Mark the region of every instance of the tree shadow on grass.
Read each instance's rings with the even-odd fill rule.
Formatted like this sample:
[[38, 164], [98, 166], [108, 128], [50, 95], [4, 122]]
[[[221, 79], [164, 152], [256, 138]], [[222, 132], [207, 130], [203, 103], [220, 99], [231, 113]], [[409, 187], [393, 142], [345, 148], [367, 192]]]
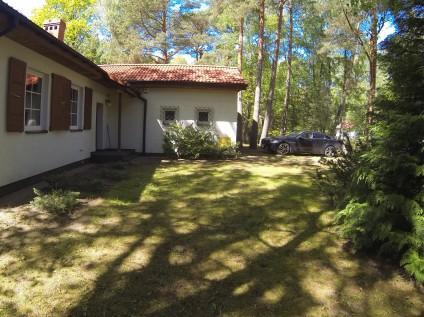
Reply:
[[[39, 284], [51, 284], [57, 275], [64, 274], [63, 280], [55, 281], [59, 286], [56, 293], [44, 299], [51, 309], [48, 314], [75, 316], [210, 316], [226, 315], [247, 316], [304, 316], [321, 314], [331, 316], [358, 314], [371, 317], [372, 299], [358, 294], [350, 295], [351, 290], [370, 294], [378, 283], [388, 278], [367, 270], [365, 262], [340, 253], [335, 237], [333, 223], [327, 220], [322, 198], [309, 184], [314, 167], [296, 166], [280, 170], [280, 161], [274, 164], [278, 171], [270, 171], [265, 162], [258, 158], [254, 171], [247, 167], [253, 163], [241, 160], [232, 162], [196, 162], [174, 161], [133, 169], [131, 178], [119, 183], [107, 193], [105, 202], [88, 208], [71, 223], [64, 227], [57, 224], [43, 224], [41, 217], [31, 229], [12, 225], [2, 237], [2, 254], [15, 253], [16, 259], [1, 274], [23, 280], [18, 286], [26, 285], [36, 291]], [[392, 298], [395, 302], [404, 298], [408, 292], [400, 293]], [[10, 313], [23, 310], [10, 302]], [[39, 311], [26, 310], [27, 315], [40, 315]], [[414, 315], [408, 309], [404, 315]], [[26, 276], [32, 270], [36, 275]]]
[[[317, 232], [309, 228], [317, 228], [315, 224], [320, 214], [316, 214], [307, 220], [307, 230], [293, 236], [291, 240], [282, 247], [269, 247], [260, 237], [263, 231], [275, 222], [266, 211], [268, 205], [250, 206], [245, 201], [245, 206], [223, 217], [215, 216], [211, 224], [201, 225], [190, 232], [179, 233], [171, 211], [169, 215], [161, 213], [153, 214], [150, 221], [154, 223], [149, 232], [139, 228], [144, 233], [132, 246], [112, 263], [107, 270], [97, 281], [97, 286], [86, 300], [70, 312], [68, 316], [99, 315], [134, 315], [138, 316], [149, 315], [175, 316], [194, 315], [212, 316], [227, 313], [250, 315], [287, 312], [303, 315], [311, 305], [316, 305], [314, 299], [301, 288], [302, 273], [294, 262], [293, 254], [300, 243]], [[158, 246], [148, 264], [143, 268], [122, 272], [122, 264], [160, 227], [162, 243]], [[227, 186], [242, 175], [235, 172], [220, 181]], [[154, 202], [149, 206], [145, 206], [149, 210], [164, 210], [173, 206], [164, 207], [163, 202]], [[210, 205], [202, 212], [212, 212]], [[194, 178], [202, 180], [204, 173]], [[276, 202], [272, 200], [268, 202], [271, 207]], [[255, 192], [260, 195], [260, 189]], [[302, 210], [301, 204], [297, 207]], [[270, 294], [275, 291], [275, 295]]]
[[[360, 313], [364, 316], [371, 316], [368, 299], [363, 297], [353, 303], [346, 291], [357, 286], [356, 281], [351, 281], [349, 276], [344, 276], [335, 254], [327, 249], [334, 243], [334, 234], [324, 234], [324, 238], [316, 238], [334, 225], [322, 221], [323, 211], [317, 210], [312, 202], [317, 199], [316, 192], [303, 185], [299, 174], [286, 176], [286, 183], [272, 189], [259, 187], [255, 184], [248, 184], [253, 176], [243, 168], [237, 168], [237, 164], [217, 177], [215, 169], [219, 164], [197, 163], [198, 167], [193, 171], [157, 179], [152, 182], [157, 190], [155, 199], [143, 204], [142, 208], [151, 212], [148, 226], [133, 227], [140, 234], [138, 239], [108, 266], [107, 270], [97, 279], [96, 286], [85, 299], [71, 309], [68, 316], [216, 316], [223, 315], [246, 316], [304, 316], [320, 312], [333, 316]], [[126, 267], [125, 263], [139, 250], [143, 249], [148, 239], [158, 240], [147, 262], [140, 266]], [[367, 276], [369, 285], [362, 285], [367, 291], [384, 276], [378, 275], [374, 277]], [[244, 189], [235, 197], [224, 194], [232, 191], [238, 185]], [[333, 283], [327, 280], [330, 276], [342, 276]], [[359, 266], [355, 271], [357, 275], [366, 274]], [[207, 188], [207, 196], [201, 196], [202, 188]], [[303, 173], [304, 178], [310, 176], [311, 170]], [[323, 284], [323, 292], [314, 292]], [[229, 200], [225, 205], [221, 200]], [[176, 203], [186, 208], [178, 208]], [[220, 210], [224, 204], [226, 210]], [[190, 183], [191, 187], [183, 185]]]

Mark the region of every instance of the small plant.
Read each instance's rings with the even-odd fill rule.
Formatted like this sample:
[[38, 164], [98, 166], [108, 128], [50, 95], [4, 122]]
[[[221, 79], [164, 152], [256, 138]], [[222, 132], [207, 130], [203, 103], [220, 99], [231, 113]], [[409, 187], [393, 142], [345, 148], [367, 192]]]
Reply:
[[75, 210], [78, 205], [78, 200], [79, 192], [74, 192], [67, 190], [55, 189], [48, 193], [44, 194], [41, 190], [34, 188], [34, 192], [36, 196], [30, 203], [35, 208], [40, 210], [58, 214], [63, 213], [67, 214]]

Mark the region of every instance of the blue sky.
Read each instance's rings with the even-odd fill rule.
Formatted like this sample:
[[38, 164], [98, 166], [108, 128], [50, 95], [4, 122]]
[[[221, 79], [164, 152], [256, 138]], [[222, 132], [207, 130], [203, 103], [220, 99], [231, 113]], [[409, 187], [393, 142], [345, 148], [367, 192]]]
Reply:
[[34, 8], [37, 8], [42, 6], [45, 4], [45, 0], [2, 0], [6, 3], [24, 15], [28, 17], [30, 17], [31, 13]]

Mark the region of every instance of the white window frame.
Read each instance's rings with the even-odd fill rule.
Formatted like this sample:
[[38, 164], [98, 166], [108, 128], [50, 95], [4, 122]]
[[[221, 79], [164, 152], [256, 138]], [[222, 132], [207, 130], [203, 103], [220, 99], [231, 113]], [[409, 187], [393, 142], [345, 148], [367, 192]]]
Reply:
[[[81, 130], [82, 128], [82, 124], [83, 120], [82, 115], [82, 106], [83, 102], [82, 101], [84, 96], [83, 95], [83, 91], [82, 87], [72, 84], [71, 87], [71, 106], [69, 110], [70, 112], [70, 130]], [[76, 101], [77, 107], [77, 114], [76, 112], [77, 119], [77, 123], [76, 125], [72, 125], [72, 109], [73, 103], [76, 103], [72, 100], [72, 96], [73, 90], [79, 91], [78, 92], [78, 100]]]
[[[42, 79], [41, 91], [40, 93], [41, 97], [40, 106], [40, 121], [38, 125], [28, 125], [26, 121], [26, 113], [27, 109], [33, 109], [31, 108], [27, 108], [27, 94], [28, 92], [25, 86], [24, 119], [24, 131], [41, 131], [46, 129], [46, 125], [47, 119], [46, 117], [47, 113], [47, 102], [49, 86], [48, 75], [44, 73], [35, 70], [31, 68], [27, 68], [26, 74], [29, 74], [37, 76]], [[34, 94], [33, 91], [29, 93]]]

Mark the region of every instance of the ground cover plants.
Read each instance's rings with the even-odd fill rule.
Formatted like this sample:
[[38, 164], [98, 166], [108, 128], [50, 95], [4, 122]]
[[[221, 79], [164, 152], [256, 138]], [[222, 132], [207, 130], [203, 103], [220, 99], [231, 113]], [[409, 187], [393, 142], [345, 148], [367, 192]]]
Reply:
[[[225, 161], [205, 161], [165, 160], [147, 157], [137, 159], [123, 169], [127, 176], [124, 180], [109, 181], [101, 194], [80, 194], [84, 198], [79, 209], [65, 218], [32, 209], [30, 205], [0, 208], [0, 316], [383, 316], [421, 316], [424, 312], [424, 297], [422, 287], [405, 278], [400, 270], [386, 261], [355, 252], [346, 241], [340, 240], [334, 217], [326, 196], [311, 182], [319, 166], [317, 157], [263, 155], [259, 156], [243, 155], [241, 159]], [[85, 170], [83, 176], [107, 182], [97, 170], [111, 167], [94, 166], [92, 170]]]

